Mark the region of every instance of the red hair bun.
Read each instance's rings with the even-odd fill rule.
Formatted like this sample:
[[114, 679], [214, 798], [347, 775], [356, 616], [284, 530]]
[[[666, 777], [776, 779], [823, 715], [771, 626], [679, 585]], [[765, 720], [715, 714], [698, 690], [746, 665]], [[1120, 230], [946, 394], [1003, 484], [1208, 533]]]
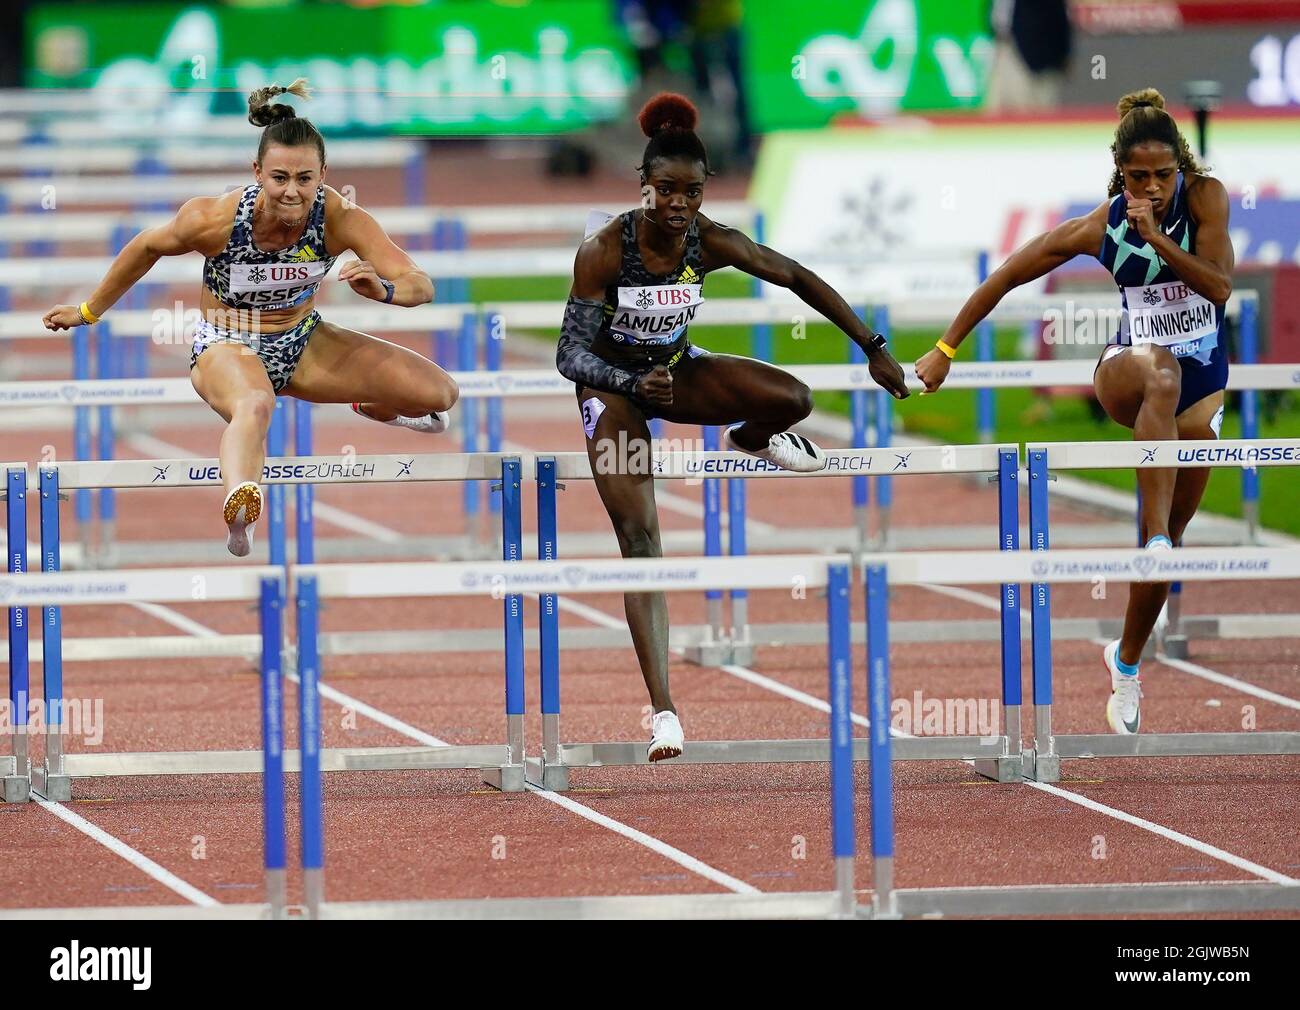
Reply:
[[658, 133], [665, 130], [694, 130], [698, 122], [699, 116], [696, 106], [687, 98], [681, 94], [664, 92], [647, 101], [637, 117], [642, 130], [647, 137], [653, 137]]

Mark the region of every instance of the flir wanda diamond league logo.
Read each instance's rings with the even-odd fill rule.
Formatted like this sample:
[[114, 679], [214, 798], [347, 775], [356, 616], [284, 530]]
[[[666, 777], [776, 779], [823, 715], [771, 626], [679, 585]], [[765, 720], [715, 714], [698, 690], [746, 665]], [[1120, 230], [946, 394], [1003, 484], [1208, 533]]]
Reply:
[[1158, 564], [1158, 560], [1150, 554], [1144, 553], [1136, 556], [1131, 564], [1144, 580], [1154, 571]]

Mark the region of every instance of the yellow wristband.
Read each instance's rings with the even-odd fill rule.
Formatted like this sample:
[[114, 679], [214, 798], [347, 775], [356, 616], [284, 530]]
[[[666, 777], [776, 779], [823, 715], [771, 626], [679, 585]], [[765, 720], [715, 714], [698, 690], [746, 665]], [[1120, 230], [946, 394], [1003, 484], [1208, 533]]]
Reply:
[[88, 306], [88, 302], [83, 301], [78, 308], [79, 313], [84, 322], [89, 325], [97, 323], [101, 317], [94, 315], [90, 310]]
[[941, 339], [934, 345], [951, 360], [956, 357], [957, 349], [949, 346]]

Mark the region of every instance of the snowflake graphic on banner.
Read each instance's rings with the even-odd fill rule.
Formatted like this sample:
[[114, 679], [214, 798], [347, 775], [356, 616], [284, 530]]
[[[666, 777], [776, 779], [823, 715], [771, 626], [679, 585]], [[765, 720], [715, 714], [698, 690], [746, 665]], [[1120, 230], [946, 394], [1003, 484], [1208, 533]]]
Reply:
[[828, 237], [831, 245], [856, 251], [873, 251], [884, 252], [903, 244], [906, 234], [905, 218], [914, 202], [911, 194], [904, 192], [889, 192], [887, 180], [879, 176], [870, 180], [856, 192], [845, 194], [841, 199], [840, 216], [843, 225]]

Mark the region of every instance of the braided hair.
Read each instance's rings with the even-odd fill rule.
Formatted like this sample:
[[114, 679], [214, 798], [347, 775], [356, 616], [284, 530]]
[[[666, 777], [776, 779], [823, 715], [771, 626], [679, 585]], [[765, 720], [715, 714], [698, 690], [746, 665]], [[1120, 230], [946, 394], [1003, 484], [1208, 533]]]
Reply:
[[1179, 170], [1185, 173], [1205, 174], [1206, 169], [1197, 160], [1172, 117], [1165, 109], [1165, 99], [1157, 89], [1149, 88], [1124, 95], [1116, 105], [1120, 121], [1111, 147], [1114, 163], [1114, 169], [1108, 188], [1108, 195], [1112, 197], [1124, 191], [1122, 164], [1128, 160], [1134, 147], [1147, 142], [1155, 142], [1167, 145], [1176, 154]]
[[325, 164], [325, 149], [323, 137], [310, 120], [298, 117], [291, 106], [281, 103], [271, 104], [271, 99], [281, 94], [290, 93], [305, 99], [310, 99], [310, 88], [305, 78], [297, 78], [288, 87], [274, 85], [256, 90], [249, 95], [248, 102], [249, 111], [248, 118], [252, 124], [263, 128], [257, 154], [258, 164], [262, 162], [266, 150], [272, 143], [290, 147], [312, 145], [317, 149], [323, 168]]

